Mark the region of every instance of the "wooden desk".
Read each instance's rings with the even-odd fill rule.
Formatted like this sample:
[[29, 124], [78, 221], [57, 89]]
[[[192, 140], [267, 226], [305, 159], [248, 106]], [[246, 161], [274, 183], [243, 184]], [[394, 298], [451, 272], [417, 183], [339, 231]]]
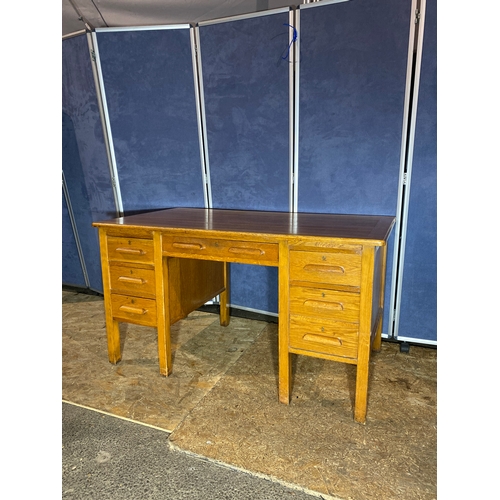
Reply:
[[220, 295], [220, 321], [223, 326], [229, 323], [229, 289], [228, 266], [230, 262], [278, 267], [279, 305], [278, 337], [279, 349], [279, 401], [288, 405], [291, 391], [291, 353], [306, 355], [357, 365], [354, 420], [363, 423], [366, 417], [370, 349], [380, 350], [383, 312], [386, 257], [386, 243], [395, 219], [388, 216], [345, 215], [175, 208], [119, 218], [92, 224], [99, 228], [109, 360], [115, 364], [121, 360], [119, 329], [119, 321], [157, 327], [160, 374], [167, 376], [172, 370], [169, 326], [216, 296]]

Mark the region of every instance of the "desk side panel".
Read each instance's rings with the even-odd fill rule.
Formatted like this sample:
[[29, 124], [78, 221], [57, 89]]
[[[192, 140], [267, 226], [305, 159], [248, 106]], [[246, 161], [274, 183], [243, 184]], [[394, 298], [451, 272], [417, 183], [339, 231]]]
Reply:
[[169, 257], [167, 260], [169, 279], [170, 324], [172, 324], [180, 319], [184, 318], [191, 312], [195, 310], [217, 295], [224, 291], [224, 263], [203, 260]]

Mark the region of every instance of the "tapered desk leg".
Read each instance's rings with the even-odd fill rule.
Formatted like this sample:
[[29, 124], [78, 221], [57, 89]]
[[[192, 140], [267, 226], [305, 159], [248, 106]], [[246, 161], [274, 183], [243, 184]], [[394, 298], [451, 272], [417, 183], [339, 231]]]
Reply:
[[289, 352], [289, 253], [288, 242], [284, 241], [279, 243], [278, 289], [279, 298], [278, 311], [278, 342], [279, 384], [279, 402], [289, 405], [291, 393], [291, 384], [292, 380], [291, 373], [291, 355]]
[[107, 343], [108, 347], [108, 357], [111, 364], [117, 364], [121, 359], [120, 333], [119, 330], [119, 322], [110, 318], [106, 318]]
[[366, 417], [368, 393], [369, 363], [370, 359], [373, 289], [374, 273], [375, 247], [365, 247], [363, 249], [361, 268], [360, 326], [359, 335], [356, 378], [356, 393], [355, 400], [354, 421], [361, 423], [365, 423]]
[[382, 314], [383, 316], [383, 311], [380, 312], [380, 317], [377, 324], [377, 327], [374, 339], [372, 345], [371, 350], [377, 352], [381, 350], [381, 339], [382, 327], [383, 319]]
[[107, 239], [106, 230], [103, 228], [99, 228], [99, 238], [101, 261], [105, 311], [105, 315], [107, 338], [108, 356], [110, 363], [117, 364], [121, 359], [121, 350], [120, 341], [119, 322], [113, 319], [110, 291], [110, 280], [108, 254]]
[[368, 389], [369, 367], [369, 350], [366, 355], [362, 356], [362, 359], [358, 359], [356, 374], [356, 389], [355, 402], [354, 421], [361, 423], [365, 423], [366, 419]]
[[230, 321], [229, 308], [230, 295], [229, 280], [230, 282], [229, 273], [229, 263], [224, 261], [224, 291], [219, 295], [220, 303], [220, 326], [228, 326]]
[[157, 325], [158, 351], [160, 371], [161, 375], [168, 376], [172, 371], [171, 347], [170, 338], [170, 326], [169, 285], [169, 271], [168, 258], [163, 258], [162, 253], [162, 236], [160, 232], [155, 232], [153, 236], [154, 240], [154, 257], [155, 271], [156, 291]]
[[375, 283], [375, 286], [380, 286], [379, 293], [379, 315], [380, 315], [378, 323], [375, 337], [372, 344], [372, 351], [380, 351], [381, 347], [381, 336], [383, 323], [384, 301], [386, 271], [387, 245], [383, 245], [385, 246], [380, 247], [379, 252], [381, 252], [381, 258], [380, 265], [381, 267], [380, 284]]

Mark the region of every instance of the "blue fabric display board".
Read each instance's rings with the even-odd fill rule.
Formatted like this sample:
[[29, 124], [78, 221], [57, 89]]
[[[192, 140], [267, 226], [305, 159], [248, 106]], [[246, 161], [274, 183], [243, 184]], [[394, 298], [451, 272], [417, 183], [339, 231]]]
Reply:
[[72, 286], [85, 287], [86, 283], [84, 275], [81, 261], [79, 257], [75, 236], [69, 214], [67, 203], [63, 192], [62, 205], [62, 280], [63, 284]]
[[[213, 208], [282, 211], [289, 211], [289, 61], [286, 57], [290, 31], [288, 11], [254, 17], [240, 18], [200, 27], [200, 44], [210, 172]], [[234, 264], [231, 267], [231, 305], [277, 314], [277, 268]]]
[[63, 103], [62, 128], [62, 166], [66, 181], [68, 194], [75, 220], [76, 229], [82, 250], [83, 264], [77, 253], [76, 240], [70, 221], [66, 200], [63, 200], [63, 284], [87, 287], [82, 270], [86, 269], [88, 277], [88, 286], [95, 291], [102, 291], [102, 278], [97, 230], [91, 226], [92, 222], [116, 216], [115, 206], [95, 85], [86, 35], [80, 35], [63, 41], [62, 54], [62, 72], [63, 80], [62, 99]]
[[[357, 0], [355, 1], [300, 9], [299, 151], [298, 172], [298, 210], [302, 212], [397, 215], [398, 185], [401, 166], [401, 151], [411, 2], [398, 0]], [[394, 231], [388, 245], [386, 285], [385, 293], [386, 303], [383, 332], [388, 334], [394, 242]]]
[[410, 186], [410, 192], [404, 260], [399, 322], [397, 332], [398, 338], [437, 340], [437, 116], [437, 17], [435, 0], [427, 0], [426, 7], [421, 70]]
[[98, 49], [119, 182], [124, 213], [174, 207], [204, 207], [204, 199], [191, 47], [189, 28], [117, 31], [97, 30]]

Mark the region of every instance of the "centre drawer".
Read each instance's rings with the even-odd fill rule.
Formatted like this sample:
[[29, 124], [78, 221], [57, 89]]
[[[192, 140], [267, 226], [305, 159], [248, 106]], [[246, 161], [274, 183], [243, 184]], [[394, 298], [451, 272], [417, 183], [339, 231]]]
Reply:
[[141, 296], [155, 298], [155, 273], [154, 269], [145, 269], [133, 267], [110, 265], [110, 284], [112, 292], [118, 292], [131, 295]]
[[361, 276], [361, 254], [353, 253], [310, 251], [304, 251], [292, 250], [290, 253], [290, 280], [295, 281], [303, 281], [317, 283], [349, 285], [352, 286], [360, 286]]
[[153, 240], [135, 238], [107, 237], [108, 257], [109, 261], [135, 262], [146, 263], [154, 263], [154, 249]]
[[312, 287], [290, 286], [290, 313], [293, 314], [317, 316], [325, 317], [330, 319], [349, 322], [359, 322], [360, 295], [356, 293], [343, 292], [332, 290]]
[[156, 307], [156, 301], [153, 299], [149, 299], [116, 294], [111, 294], [112, 312], [113, 318], [132, 323], [148, 326], [156, 326], [157, 322]]
[[277, 265], [278, 261], [278, 243], [257, 242], [240, 240], [232, 240], [208, 238], [199, 238], [176, 235], [163, 235], [163, 252], [171, 256], [187, 257], [191, 255], [214, 260], [223, 260], [229, 262], [254, 263], [264, 265]]
[[358, 348], [358, 337], [359, 329], [358, 324], [338, 321], [330, 321], [320, 318], [305, 317], [297, 315], [290, 315], [290, 347], [303, 350], [356, 359]]

